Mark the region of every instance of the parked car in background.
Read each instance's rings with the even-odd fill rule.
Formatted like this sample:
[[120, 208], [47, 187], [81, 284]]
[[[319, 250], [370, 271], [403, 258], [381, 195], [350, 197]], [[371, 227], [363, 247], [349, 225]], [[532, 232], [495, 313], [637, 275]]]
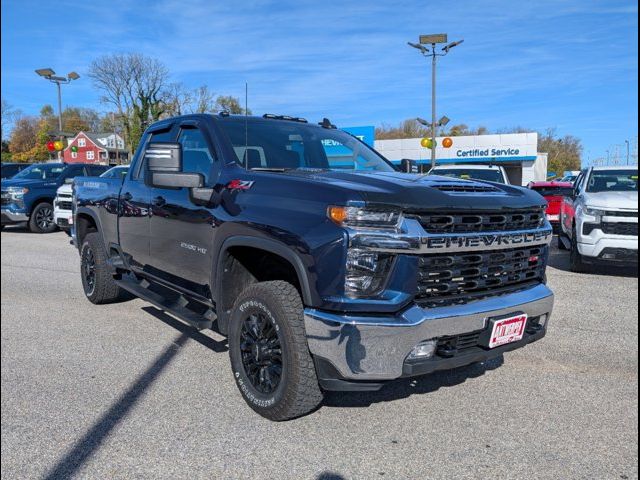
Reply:
[[579, 169], [578, 171], [566, 171], [564, 172], [564, 176], [560, 179], [557, 181], [565, 182], [569, 182], [573, 184], [577, 178], [580, 173]]
[[560, 230], [560, 213], [563, 200], [565, 196], [571, 196], [573, 189], [573, 185], [571, 182], [550, 181], [546, 182], [530, 182], [527, 187], [537, 192], [547, 200], [548, 204], [546, 212], [547, 218], [556, 232]]
[[488, 165], [452, 165], [450, 166], [435, 166], [428, 174], [435, 175], [445, 176], [462, 179], [472, 179], [500, 183], [509, 185], [510, 183], [508, 176], [504, 168], [500, 166]]
[[1, 179], [5, 179], [13, 177], [14, 175], [23, 170], [31, 165], [30, 163], [7, 163], [3, 162], [1, 165]]
[[584, 271], [586, 264], [601, 262], [615, 262], [619, 264], [637, 265], [638, 259], [638, 166], [633, 167], [592, 167], [581, 172], [577, 179], [571, 196], [564, 199], [561, 209], [561, 223], [562, 229], [559, 240], [559, 248], [571, 250], [571, 267], [573, 271]]
[[56, 229], [53, 212], [54, 208], [53, 204], [57, 189], [63, 184], [77, 176], [96, 176], [104, 172], [106, 166], [94, 165], [55, 163], [39, 163], [31, 165], [15, 175], [10, 179], [2, 180], [0, 196], [1, 200], [1, 221], [2, 227], [13, 224], [27, 222], [30, 230], [35, 233], [49, 233]]
[[[73, 203], [73, 187], [71, 182], [66, 182], [58, 188], [54, 202], [54, 222], [61, 230], [68, 231], [73, 223], [72, 205]], [[102, 170], [100, 177], [107, 178], [122, 179], [128, 171], [128, 166], [118, 166], [110, 168], [108, 166], [92, 165], [90, 166], [94, 176]]]

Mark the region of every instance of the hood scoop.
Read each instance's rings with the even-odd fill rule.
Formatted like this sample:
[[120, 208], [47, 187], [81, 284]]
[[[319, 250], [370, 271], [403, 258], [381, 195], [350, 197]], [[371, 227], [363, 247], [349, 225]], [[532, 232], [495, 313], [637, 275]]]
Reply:
[[477, 193], [505, 193], [498, 188], [488, 185], [482, 185], [470, 182], [465, 184], [459, 183], [450, 183], [434, 184], [430, 186], [437, 190], [444, 192], [456, 194]]

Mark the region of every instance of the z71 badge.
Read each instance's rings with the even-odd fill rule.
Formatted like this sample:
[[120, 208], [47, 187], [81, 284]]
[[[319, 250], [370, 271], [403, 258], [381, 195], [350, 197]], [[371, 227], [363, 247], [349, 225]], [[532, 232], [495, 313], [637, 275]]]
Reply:
[[226, 186], [227, 189], [232, 190], [247, 190], [251, 188], [255, 181], [251, 181], [235, 179], [229, 182]]

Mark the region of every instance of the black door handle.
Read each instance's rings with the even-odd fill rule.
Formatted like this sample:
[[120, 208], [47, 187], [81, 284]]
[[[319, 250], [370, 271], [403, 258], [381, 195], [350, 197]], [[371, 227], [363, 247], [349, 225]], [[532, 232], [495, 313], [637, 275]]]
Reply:
[[129, 201], [132, 200], [133, 197], [131, 193], [127, 192], [121, 195], [121, 199], [125, 201]]
[[165, 198], [161, 196], [157, 196], [152, 200], [153, 205], [161, 207], [165, 205], [166, 203], [166, 202]]

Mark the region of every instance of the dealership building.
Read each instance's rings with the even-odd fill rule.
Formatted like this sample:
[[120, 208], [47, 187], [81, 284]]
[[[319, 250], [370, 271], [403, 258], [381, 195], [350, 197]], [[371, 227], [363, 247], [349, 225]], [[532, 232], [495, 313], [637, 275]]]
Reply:
[[[547, 153], [538, 153], [538, 133], [526, 133], [464, 136], [440, 137], [436, 138], [436, 165], [457, 164], [473, 164], [496, 165], [504, 167], [512, 184], [525, 186], [532, 181], [543, 181], [547, 179]], [[389, 140], [376, 140], [374, 136], [374, 127], [357, 127], [344, 129], [371, 145], [379, 152], [394, 163], [399, 164], [404, 159], [409, 159], [422, 166], [422, 171], [428, 171], [431, 163], [431, 150], [421, 146], [421, 138]]]

